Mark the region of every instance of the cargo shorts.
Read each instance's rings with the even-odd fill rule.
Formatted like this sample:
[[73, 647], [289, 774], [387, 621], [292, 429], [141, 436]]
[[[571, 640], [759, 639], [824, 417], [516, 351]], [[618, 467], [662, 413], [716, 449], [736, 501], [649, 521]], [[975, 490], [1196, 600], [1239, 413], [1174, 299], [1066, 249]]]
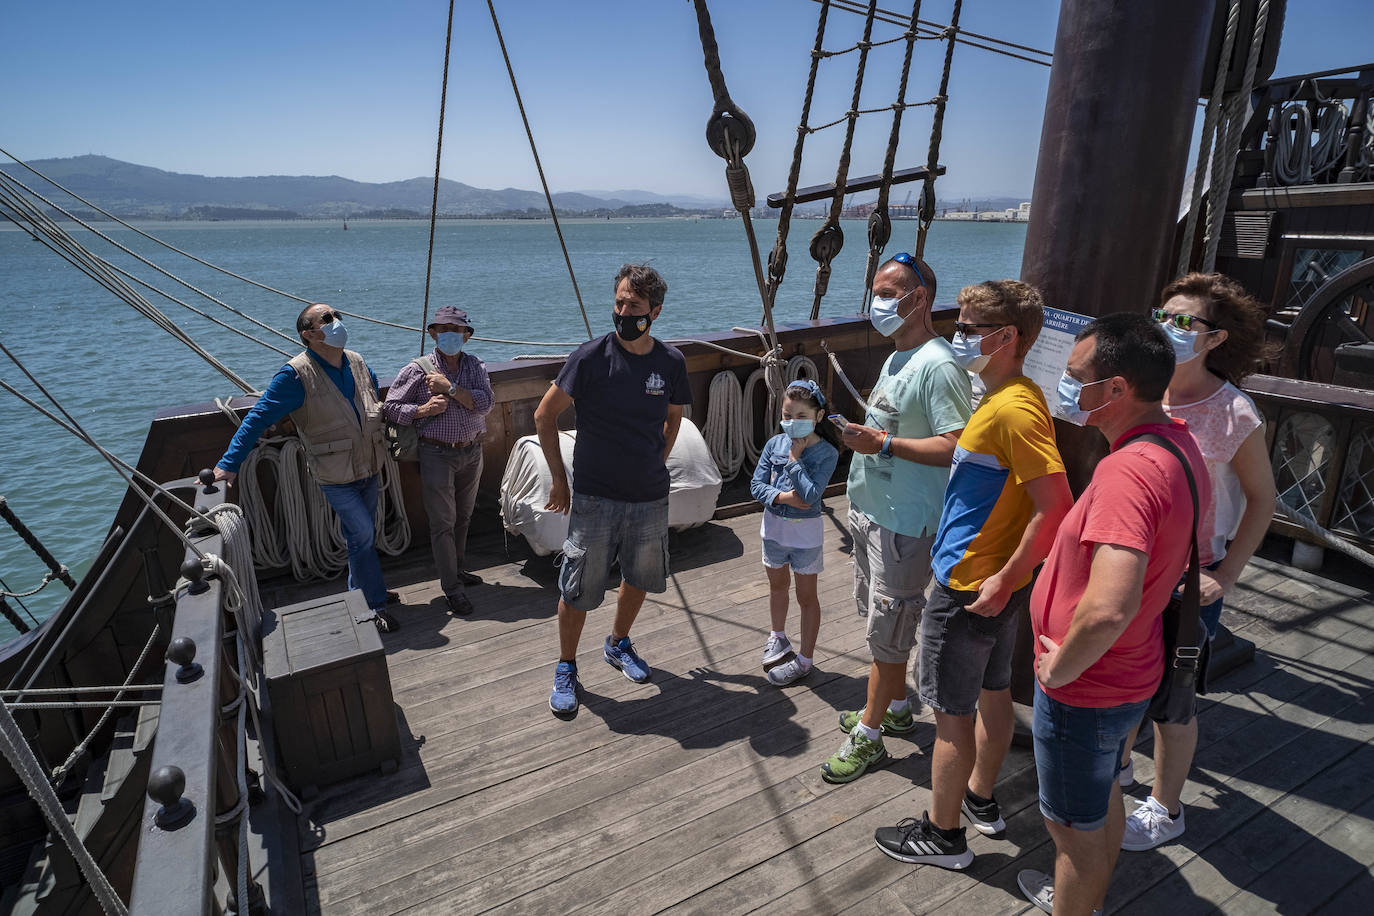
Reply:
[[851, 506], [848, 519], [852, 537], [855, 575], [855, 597], [858, 613], [868, 618], [867, 639], [870, 652], [876, 662], [906, 664], [915, 645], [925, 601], [924, 592], [931, 579], [931, 551], [935, 535], [909, 536], [885, 529]]

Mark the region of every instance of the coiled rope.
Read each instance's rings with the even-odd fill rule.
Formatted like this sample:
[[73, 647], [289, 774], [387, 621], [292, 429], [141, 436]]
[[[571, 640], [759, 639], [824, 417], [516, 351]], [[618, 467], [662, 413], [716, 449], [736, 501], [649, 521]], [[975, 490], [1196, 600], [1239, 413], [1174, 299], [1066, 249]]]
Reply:
[[[1351, 116], [1347, 107], [1338, 99], [1322, 99], [1312, 82], [1320, 107], [1315, 119], [1306, 102], [1293, 100], [1274, 105], [1268, 131], [1274, 139], [1275, 147], [1273, 161], [1274, 175], [1281, 185], [1311, 184], [1340, 163], [1345, 151], [1347, 126]], [[1314, 143], [1313, 137], [1314, 129], [1318, 135]]]

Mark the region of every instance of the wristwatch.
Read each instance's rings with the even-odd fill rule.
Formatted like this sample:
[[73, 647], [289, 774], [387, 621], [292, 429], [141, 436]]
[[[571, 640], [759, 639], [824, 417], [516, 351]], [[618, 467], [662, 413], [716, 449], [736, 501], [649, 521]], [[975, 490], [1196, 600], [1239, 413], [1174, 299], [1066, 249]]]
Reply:
[[450, 386], [446, 394], [448, 398], [454, 398], [457, 390], [456, 382], [450, 384]]
[[894, 438], [891, 433], [885, 432], [883, 442], [879, 450], [880, 456], [891, 458], [892, 456], [891, 445]]

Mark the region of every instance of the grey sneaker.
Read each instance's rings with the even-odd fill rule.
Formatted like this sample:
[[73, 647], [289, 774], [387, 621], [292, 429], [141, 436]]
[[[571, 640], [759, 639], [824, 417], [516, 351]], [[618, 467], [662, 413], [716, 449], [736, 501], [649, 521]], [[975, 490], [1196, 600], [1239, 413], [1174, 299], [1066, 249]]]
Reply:
[[1126, 818], [1122, 849], [1128, 851], [1145, 851], [1167, 843], [1181, 836], [1185, 829], [1183, 808], [1181, 804], [1176, 818], [1171, 818], [1167, 809], [1151, 795]]
[[814, 666], [803, 667], [800, 661], [795, 656], [767, 671], [767, 677], [770, 683], [780, 687], [787, 686], [796, 682], [807, 676]]
[[1027, 900], [1039, 909], [1047, 913], [1053, 913], [1054, 881], [1053, 876], [1034, 869], [1024, 869], [1017, 874], [1017, 882], [1020, 889]]
[[773, 636], [771, 632], [763, 650], [761, 662], [765, 670], [769, 669], [787, 659], [789, 655], [794, 655], [793, 647], [786, 636]]

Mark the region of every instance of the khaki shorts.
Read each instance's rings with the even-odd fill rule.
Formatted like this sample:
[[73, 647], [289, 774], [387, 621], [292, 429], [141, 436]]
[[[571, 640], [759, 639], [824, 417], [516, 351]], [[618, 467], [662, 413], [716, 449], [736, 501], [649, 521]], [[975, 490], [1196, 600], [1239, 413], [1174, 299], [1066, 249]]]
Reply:
[[931, 551], [935, 535], [917, 537], [905, 535], [886, 529], [851, 507], [849, 514], [855, 573], [855, 598], [858, 612], [868, 617], [867, 638], [870, 652], [876, 662], [906, 664], [915, 645], [925, 599], [924, 592], [931, 579]]

